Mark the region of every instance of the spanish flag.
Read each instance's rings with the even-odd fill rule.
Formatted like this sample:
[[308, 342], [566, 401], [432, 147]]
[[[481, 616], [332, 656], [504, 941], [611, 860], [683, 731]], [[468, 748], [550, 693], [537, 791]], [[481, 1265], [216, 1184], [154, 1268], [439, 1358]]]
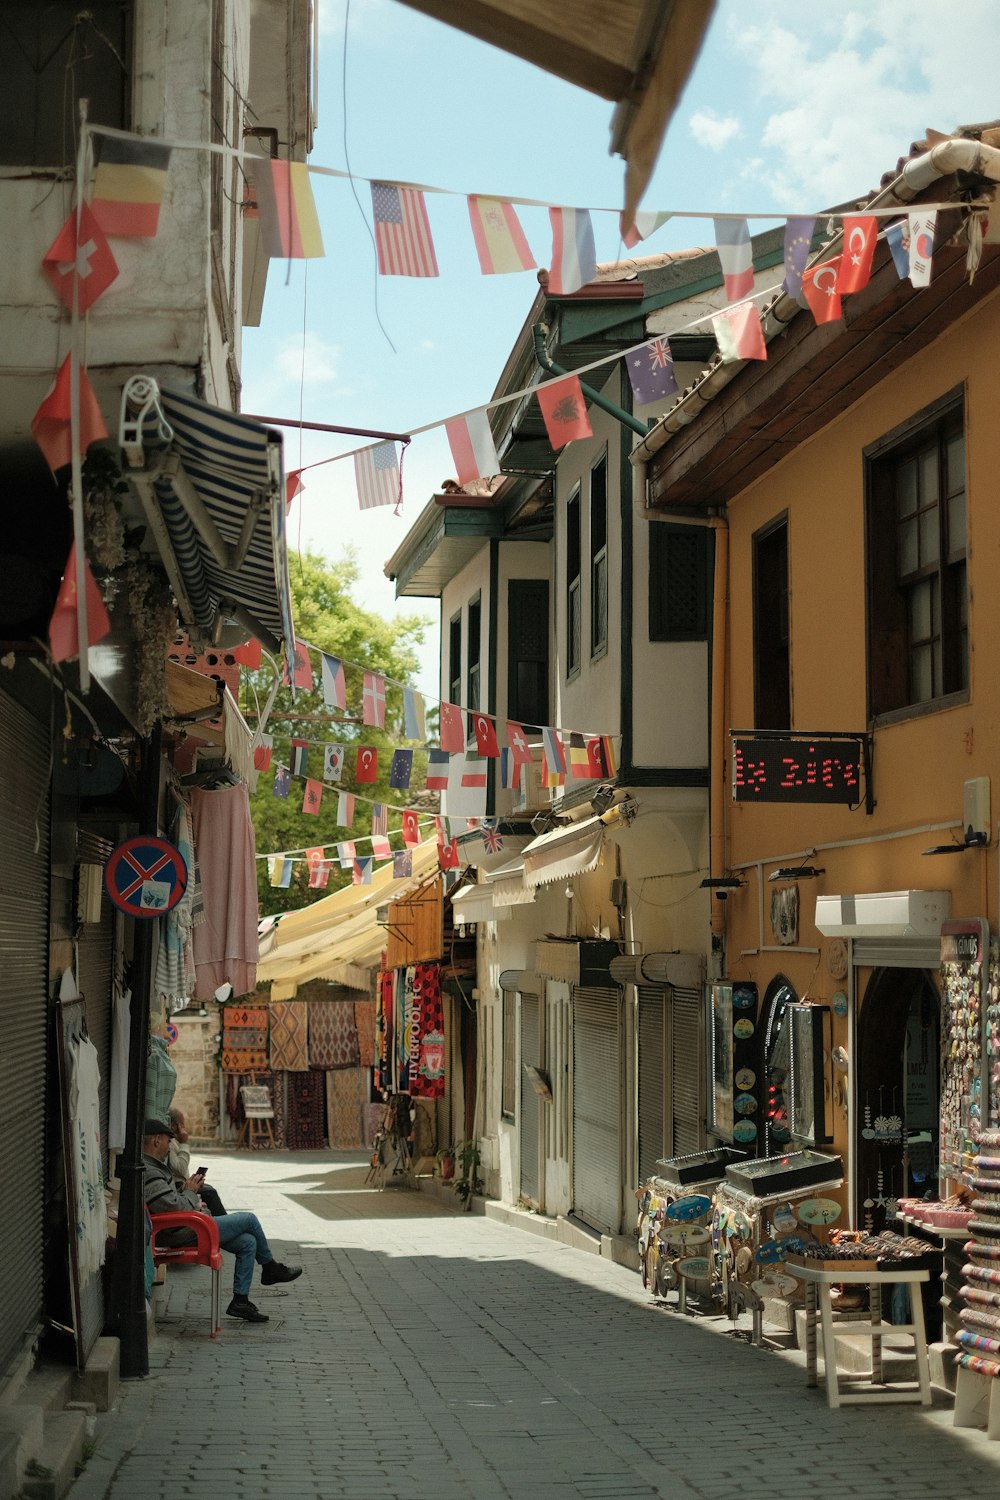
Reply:
[[274, 159], [263, 159], [255, 163], [257, 203], [262, 238], [267, 256], [275, 258], [316, 258], [325, 255], [307, 164]]
[[100, 151], [90, 208], [105, 235], [121, 237], [151, 237], [157, 233], [159, 211], [164, 193], [171, 148], [148, 139], [125, 139], [114, 137], [98, 137]]

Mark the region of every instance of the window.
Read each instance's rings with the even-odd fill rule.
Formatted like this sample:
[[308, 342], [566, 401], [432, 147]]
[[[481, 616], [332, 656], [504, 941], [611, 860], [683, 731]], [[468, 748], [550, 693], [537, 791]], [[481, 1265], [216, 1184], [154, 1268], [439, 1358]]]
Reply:
[[461, 674], [461, 613], [452, 618], [449, 628], [448, 687], [448, 701], [457, 705], [462, 703]]
[[590, 545], [591, 593], [591, 656], [595, 657], [606, 652], [608, 644], [608, 518], [607, 493], [607, 455], [590, 472]]
[[708, 636], [708, 615], [713, 537], [709, 528], [690, 525], [674, 525], [664, 522], [650, 522], [648, 529], [649, 559], [648, 599], [649, 603], [649, 638], [652, 642], [703, 640]]
[[789, 610], [788, 589], [788, 519], [781, 517], [753, 536], [753, 642], [755, 725], [758, 729], [786, 730], [791, 727]]
[[509, 717], [529, 727], [538, 729], [548, 723], [549, 633], [549, 586], [547, 580], [511, 579], [508, 585], [508, 667], [507, 710]]
[[577, 489], [567, 502], [566, 521], [566, 675], [570, 676], [579, 671], [581, 663], [581, 627], [582, 623], [581, 572], [581, 530], [580, 493]]
[[869, 563], [868, 583], [869, 695], [872, 716], [916, 709], [968, 692], [968, 620], [965, 450], [962, 397], [960, 393], [930, 408], [865, 452]]
[[516, 1065], [516, 1029], [517, 995], [514, 990], [501, 989], [502, 1017], [502, 1057], [501, 1110], [503, 1117], [514, 1119], [516, 1108], [518, 1079]]
[[466, 706], [471, 710], [481, 708], [480, 664], [481, 652], [481, 596], [477, 595], [468, 605], [468, 658]]
[[0, 0], [0, 50], [4, 71], [0, 110], [0, 165], [59, 167], [72, 165], [76, 155], [77, 99], [87, 97], [89, 121], [127, 129], [128, 94], [132, 3], [121, 0], [89, 0], [85, 7], [76, 0], [49, 0], [45, 3], [25, 4], [23, 0]]

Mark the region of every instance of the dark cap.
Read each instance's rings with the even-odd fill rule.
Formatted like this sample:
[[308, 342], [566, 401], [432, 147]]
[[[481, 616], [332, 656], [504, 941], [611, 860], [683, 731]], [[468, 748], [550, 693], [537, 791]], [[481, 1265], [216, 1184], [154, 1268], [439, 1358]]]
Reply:
[[153, 1136], [162, 1134], [168, 1136], [172, 1136], [172, 1128], [169, 1123], [154, 1117], [150, 1117], [145, 1120], [144, 1129], [144, 1138], [148, 1138]]

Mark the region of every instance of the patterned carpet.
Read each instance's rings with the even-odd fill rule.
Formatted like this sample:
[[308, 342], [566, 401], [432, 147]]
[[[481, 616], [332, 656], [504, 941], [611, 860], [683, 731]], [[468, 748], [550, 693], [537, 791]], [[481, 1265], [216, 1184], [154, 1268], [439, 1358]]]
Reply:
[[322, 1149], [325, 1141], [325, 1093], [323, 1075], [317, 1071], [293, 1072], [287, 1075], [286, 1136], [286, 1147], [290, 1150]]
[[309, 1002], [309, 1057], [313, 1069], [332, 1069], [355, 1068], [359, 1066], [359, 1045], [354, 1002], [350, 1000], [314, 1000]]
[[357, 1031], [360, 1067], [371, 1068], [375, 1062], [375, 1001], [367, 999], [353, 1002]]
[[223, 1013], [223, 1040], [221, 1058], [221, 1068], [228, 1072], [247, 1073], [268, 1067], [268, 1009], [264, 1007], [225, 1007]]
[[368, 1099], [369, 1077], [367, 1069], [354, 1068], [333, 1070], [326, 1072], [326, 1088], [329, 1146], [334, 1149], [357, 1149], [365, 1144], [363, 1111]]
[[270, 1007], [270, 1060], [272, 1069], [297, 1072], [308, 1070], [310, 1061], [307, 1039], [307, 1007], [305, 1002], [292, 1000], [272, 1003]]

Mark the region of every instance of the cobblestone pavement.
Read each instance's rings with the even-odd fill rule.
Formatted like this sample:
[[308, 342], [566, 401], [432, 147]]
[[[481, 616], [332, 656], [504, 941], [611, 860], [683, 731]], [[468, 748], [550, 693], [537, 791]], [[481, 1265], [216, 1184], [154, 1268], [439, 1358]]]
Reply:
[[[606, 1260], [480, 1216], [455, 1213], [426, 1194], [366, 1190], [359, 1158], [332, 1153], [237, 1156], [198, 1150], [228, 1207], [256, 1210], [281, 1257], [305, 1264], [296, 1284], [250, 1293], [272, 1321], [257, 1328], [228, 1321], [217, 1341], [207, 1338], [208, 1272], [195, 1268], [172, 1271], [166, 1311], [150, 1351], [150, 1377], [123, 1383], [116, 1410], [99, 1420], [96, 1451], [70, 1492], [71, 1500], [169, 1500], [217, 1494], [248, 1500], [315, 1500], [342, 1496], [444, 1500], [486, 1497], [641, 1497], [841, 1500], [845, 1497], [984, 1497], [1000, 1495], [1000, 1445], [951, 1427], [951, 1411], [899, 1405], [829, 1411], [820, 1391], [807, 1391], [801, 1357], [750, 1348], [721, 1320], [683, 1318], [654, 1305], [635, 1275]], [[225, 1258], [223, 1307], [229, 1301], [231, 1260]]]

